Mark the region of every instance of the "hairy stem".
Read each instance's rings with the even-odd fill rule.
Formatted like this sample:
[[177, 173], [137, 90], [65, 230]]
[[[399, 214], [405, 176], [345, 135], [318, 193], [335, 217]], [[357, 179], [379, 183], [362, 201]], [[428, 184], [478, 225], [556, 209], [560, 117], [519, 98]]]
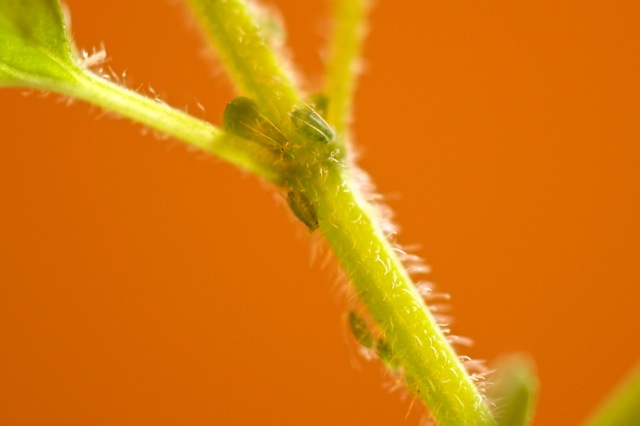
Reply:
[[391, 346], [394, 358], [403, 366], [411, 391], [425, 402], [440, 425], [464, 425], [495, 424], [491, 412], [419, 294], [390, 244], [377, 225], [375, 209], [363, 199], [347, 176], [347, 172], [335, 167], [326, 178], [313, 186], [313, 191], [317, 194], [320, 228], [360, 296]]
[[283, 65], [283, 61], [269, 45], [257, 23], [257, 20], [247, 2], [242, 0], [189, 0], [193, 10], [207, 33], [221, 61], [241, 94], [249, 97], [258, 103], [266, 114], [276, 121], [284, 121], [287, 114], [293, 110], [294, 106], [301, 103], [297, 89], [291, 77]]
[[128, 118], [183, 141], [196, 148], [216, 156], [247, 171], [254, 173], [277, 185], [281, 185], [281, 176], [274, 163], [278, 162], [274, 154], [257, 146], [245, 144], [238, 144], [236, 139], [212, 125], [171, 107], [161, 102], [144, 96], [83, 70], [76, 72], [74, 84], [54, 86], [50, 89], [72, 97], [81, 99]]
[[[488, 407], [420, 296], [403, 266], [377, 224], [376, 210], [364, 200], [349, 177], [343, 156], [338, 163], [327, 161], [329, 147], [320, 148], [309, 140], [299, 148], [295, 157], [298, 172], [290, 176], [289, 184], [300, 188], [309, 204], [317, 207], [317, 222], [344, 269], [390, 345], [394, 357], [402, 367], [410, 385], [410, 390], [424, 401], [441, 425], [468, 425], [495, 424]], [[189, 0], [209, 35], [221, 59], [242, 94], [253, 98], [263, 111], [277, 123], [284, 124], [295, 105], [300, 102], [300, 95], [261, 33], [246, 1], [240, 0]], [[339, 131], [336, 143], [344, 147], [355, 81], [355, 60], [360, 50], [363, 21], [366, 10], [366, 0], [336, 0], [337, 25], [333, 39], [333, 50], [327, 83], [329, 99], [329, 123]], [[312, 230], [316, 222], [310, 206], [296, 206], [297, 211], [307, 213], [301, 218]]]

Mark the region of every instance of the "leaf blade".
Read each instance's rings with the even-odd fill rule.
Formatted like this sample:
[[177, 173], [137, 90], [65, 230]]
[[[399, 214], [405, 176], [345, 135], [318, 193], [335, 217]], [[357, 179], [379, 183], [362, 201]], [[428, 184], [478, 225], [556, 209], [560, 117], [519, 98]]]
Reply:
[[531, 422], [534, 414], [539, 385], [532, 359], [527, 354], [516, 354], [505, 357], [497, 362], [495, 384], [491, 392], [491, 398], [498, 407], [499, 414], [496, 419], [498, 426], [528, 426]]
[[640, 424], [640, 363], [638, 363], [633, 370], [611, 393], [597, 410], [585, 424], [585, 426], [627, 425], [635, 425]]
[[43, 89], [50, 89], [53, 83], [73, 81], [79, 69], [72, 55], [66, 32], [62, 10], [57, 0], [3, 0], [0, 4], [0, 86], [24, 86]]

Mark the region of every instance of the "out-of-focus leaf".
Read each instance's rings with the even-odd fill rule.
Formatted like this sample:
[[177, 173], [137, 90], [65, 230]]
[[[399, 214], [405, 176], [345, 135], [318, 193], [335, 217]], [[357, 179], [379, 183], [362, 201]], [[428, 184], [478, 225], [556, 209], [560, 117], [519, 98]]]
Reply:
[[629, 425], [640, 425], [640, 362], [623, 382], [614, 390], [597, 411], [587, 422], [585, 426], [606, 426]]
[[497, 406], [496, 418], [498, 426], [525, 426], [529, 425], [533, 417], [538, 390], [538, 381], [535, 374], [532, 360], [527, 355], [513, 355], [497, 363], [497, 372], [496, 381], [490, 395], [491, 399]]
[[50, 89], [56, 83], [73, 81], [78, 68], [72, 56], [65, 30], [63, 14], [58, 0], [0, 0], [0, 86], [14, 85], [45, 89]]

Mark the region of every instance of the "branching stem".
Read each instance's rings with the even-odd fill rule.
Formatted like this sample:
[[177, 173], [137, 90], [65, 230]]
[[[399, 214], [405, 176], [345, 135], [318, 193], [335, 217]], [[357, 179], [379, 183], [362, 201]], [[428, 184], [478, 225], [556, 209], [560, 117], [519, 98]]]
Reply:
[[[354, 63], [359, 52], [366, 0], [336, 0], [338, 22], [333, 40], [334, 45], [327, 86], [329, 96], [329, 124], [314, 111], [302, 104], [300, 92], [261, 32], [247, 0], [189, 0], [242, 95], [250, 97], [247, 105], [257, 105], [226, 116], [231, 124], [238, 120], [245, 132], [230, 134], [163, 103], [119, 86], [80, 67], [69, 46], [58, 0], [0, 1], [0, 32], [5, 34], [0, 41], [0, 83], [54, 91], [92, 103], [188, 143], [266, 179], [288, 191], [288, 201], [294, 213], [313, 232], [319, 227], [376, 323], [390, 350], [394, 365], [404, 373], [410, 391], [425, 402], [440, 425], [495, 425], [490, 410], [422, 299], [379, 224], [379, 211], [364, 199], [343, 152], [354, 87]], [[259, 143], [275, 139], [277, 147]]]

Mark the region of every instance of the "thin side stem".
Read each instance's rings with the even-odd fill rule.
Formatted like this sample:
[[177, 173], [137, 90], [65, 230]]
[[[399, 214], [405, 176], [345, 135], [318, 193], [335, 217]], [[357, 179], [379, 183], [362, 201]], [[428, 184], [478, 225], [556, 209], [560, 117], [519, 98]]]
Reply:
[[128, 118], [180, 140], [198, 149], [216, 156], [226, 161], [276, 184], [281, 185], [281, 176], [277, 168], [273, 165], [277, 160], [272, 153], [257, 146], [244, 144], [239, 144], [237, 140], [214, 126], [158, 101], [148, 98], [130, 90], [115, 84], [87, 71], [79, 70], [74, 84], [54, 86], [49, 89], [76, 98], [81, 99]]
[[367, 13], [369, 8], [369, 0], [333, 0], [333, 9], [334, 25], [330, 45], [330, 55], [326, 73], [325, 92], [329, 100], [327, 116], [328, 122], [334, 127], [338, 134], [345, 136], [339, 139], [343, 141], [348, 140], [348, 136], [343, 133], [348, 132], [352, 111], [352, 107], [359, 65], [359, 61], [363, 43]]
[[393, 356], [403, 367], [412, 393], [423, 400], [441, 426], [495, 424], [490, 410], [425, 304], [390, 244], [376, 224], [376, 210], [361, 197], [344, 172], [335, 167], [324, 180], [314, 185], [312, 190], [317, 197], [320, 228], [360, 296], [391, 346]]

